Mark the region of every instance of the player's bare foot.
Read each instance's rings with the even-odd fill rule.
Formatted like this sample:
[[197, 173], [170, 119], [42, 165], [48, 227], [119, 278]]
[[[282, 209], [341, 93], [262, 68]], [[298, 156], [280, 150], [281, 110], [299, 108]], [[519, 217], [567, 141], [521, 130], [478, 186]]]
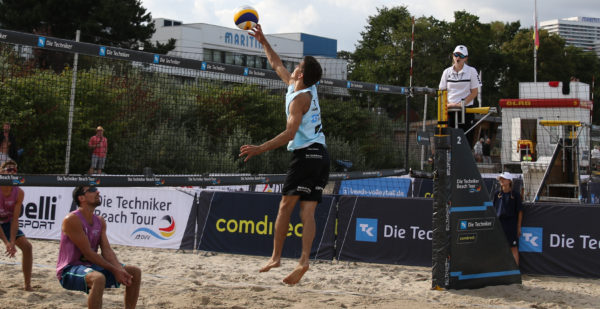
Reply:
[[24, 287], [23, 290], [28, 291], [33, 291], [33, 288], [30, 286], [26, 286], [28, 287]]
[[270, 270], [271, 268], [275, 268], [280, 266], [280, 261], [278, 260], [274, 260], [270, 259], [265, 266], [264, 266], [258, 271], [261, 272], [266, 272]]
[[308, 264], [304, 265], [298, 265], [287, 277], [283, 279], [283, 282], [287, 284], [293, 285], [298, 283], [309, 268]]

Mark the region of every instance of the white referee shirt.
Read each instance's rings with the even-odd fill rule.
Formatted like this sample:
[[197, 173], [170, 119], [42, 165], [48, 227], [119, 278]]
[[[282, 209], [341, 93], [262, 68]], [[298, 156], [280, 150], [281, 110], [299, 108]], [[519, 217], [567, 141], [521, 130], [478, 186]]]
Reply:
[[[444, 70], [439, 86], [439, 90], [448, 90], [448, 103], [456, 103], [467, 97], [471, 93], [471, 89], [477, 88], [482, 85], [476, 70], [476, 69], [465, 64], [460, 72], [456, 72], [452, 66]], [[465, 106], [473, 106], [473, 99], [469, 102], [465, 102]]]

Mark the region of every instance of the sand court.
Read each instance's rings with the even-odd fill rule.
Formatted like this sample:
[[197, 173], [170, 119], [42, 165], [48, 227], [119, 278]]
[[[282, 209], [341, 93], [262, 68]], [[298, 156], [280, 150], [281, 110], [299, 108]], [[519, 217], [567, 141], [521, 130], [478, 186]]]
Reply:
[[[142, 286], [138, 303], [138, 308], [388, 308], [596, 308], [600, 307], [600, 279], [590, 279], [523, 275], [523, 285], [493, 286], [480, 289], [440, 291], [431, 290], [431, 268], [423, 267], [330, 261], [311, 261], [310, 269], [299, 284], [292, 286], [285, 285], [282, 280], [297, 264], [296, 259], [283, 259], [281, 267], [272, 269], [266, 273], [258, 273], [267, 257], [205, 252], [178, 252], [174, 250], [133, 247], [114, 245], [114, 249], [121, 262], [139, 266], [143, 272]], [[63, 290], [55, 276], [55, 266], [58, 250], [58, 241], [30, 239], [34, 250], [34, 261], [32, 282], [33, 292], [22, 292], [22, 277], [19, 252], [16, 259], [0, 258], [0, 294], [2, 301], [0, 308], [83, 308], [86, 304], [85, 293]], [[104, 308], [122, 308], [123, 288], [106, 290], [104, 296]]]

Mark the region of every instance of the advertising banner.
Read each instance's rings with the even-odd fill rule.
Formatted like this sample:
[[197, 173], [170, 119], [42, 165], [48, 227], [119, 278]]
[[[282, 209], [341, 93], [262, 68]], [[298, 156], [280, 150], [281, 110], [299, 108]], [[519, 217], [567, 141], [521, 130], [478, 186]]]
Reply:
[[413, 197], [418, 197], [433, 198], [433, 179], [423, 178], [414, 178], [413, 181], [413, 185], [412, 183], [413, 188], [412, 193], [413, 191]]
[[102, 204], [96, 208], [95, 213], [103, 217], [107, 224], [107, 234], [111, 243], [125, 245], [149, 247], [179, 249], [185, 229], [185, 225], [190, 215], [190, 211], [194, 200], [192, 195], [186, 194], [173, 188], [99, 188], [102, 199]]
[[525, 204], [522, 228], [522, 235], [519, 242], [521, 268], [525, 273], [600, 278], [600, 228], [598, 228], [598, 218], [600, 218], [600, 207], [595, 205], [537, 203], [539, 204]]
[[42, 187], [20, 187], [24, 192], [24, 198], [19, 223], [20, 228], [28, 238], [47, 239], [59, 240], [60, 238], [62, 221], [69, 212], [71, 205], [73, 188], [67, 187], [58, 187], [54, 188]]
[[338, 204], [338, 237], [336, 242], [337, 260], [343, 260], [392, 264], [431, 266], [432, 212], [432, 200], [417, 198], [406, 199], [394, 198], [376, 198], [340, 196]]
[[[194, 200], [194, 196], [177, 190], [173, 188], [109, 188], [99, 188], [102, 204], [96, 208], [95, 214], [103, 217], [107, 224], [107, 235], [111, 244], [115, 244], [148, 247], [179, 249]], [[21, 228], [27, 237], [31, 238], [52, 239], [59, 240], [62, 221], [66, 215], [77, 207], [72, 200], [72, 187], [22, 187], [25, 193], [20, 223]]]
[[[197, 230], [201, 234], [199, 249], [202, 250], [268, 256], [272, 255], [274, 226], [278, 211], [281, 196], [274, 194], [252, 193], [214, 192], [201, 192], [198, 214], [206, 213], [205, 223]], [[335, 200], [333, 196], [323, 196], [323, 201], [315, 209], [316, 233], [311, 252], [311, 258], [328, 259], [333, 259], [333, 251], [335, 220]], [[283, 256], [295, 258], [300, 256], [303, 227], [299, 215], [299, 208], [298, 204], [293, 211], [283, 251]], [[212, 198], [204, 198], [208, 194], [212, 194]]]
[[342, 195], [364, 196], [377, 197], [408, 197], [411, 183], [411, 178], [389, 177], [383, 178], [374, 178], [351, 180], [342, 180], [340, 186], [338, 194]]

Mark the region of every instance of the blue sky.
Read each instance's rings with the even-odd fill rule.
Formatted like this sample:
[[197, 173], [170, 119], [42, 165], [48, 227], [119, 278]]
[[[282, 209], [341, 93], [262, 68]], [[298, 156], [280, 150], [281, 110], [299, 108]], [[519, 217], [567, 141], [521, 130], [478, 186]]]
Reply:
[[[402, 1], [370, 0], [313, 0], [293, 1], [271, 0], [250, 0], [242, 1], [218, 0], [142, 0], [142, 5], [156, 18], [162, 17], [179, 20], [185, 23], [206, 23], [229, 27], [236, 27], [233, 23], [233, 13], [240, 5], [250, 5], [257, 9], [265, 33], [278, 33], [301, 32], [332, 38], [338, 40], [338, 50], [353, 51], [365, 28], [368, 17], [377, 14], [377, 8], [385, 7], [406, 6], [415, 17], [430, 16], [440, 20], [453, 21], [453, 12], [463, 10], [478, 16], [482, 22], [498, 21], [509, 22], [520, 21], [522, 26], [531, 27], [533, 23], [534, 0], [464, 0], [456, 1], [424, 0]], [[538, 21], [577, 16], [600, 17], [600, 2], [596, 0], [537, 0]]]

